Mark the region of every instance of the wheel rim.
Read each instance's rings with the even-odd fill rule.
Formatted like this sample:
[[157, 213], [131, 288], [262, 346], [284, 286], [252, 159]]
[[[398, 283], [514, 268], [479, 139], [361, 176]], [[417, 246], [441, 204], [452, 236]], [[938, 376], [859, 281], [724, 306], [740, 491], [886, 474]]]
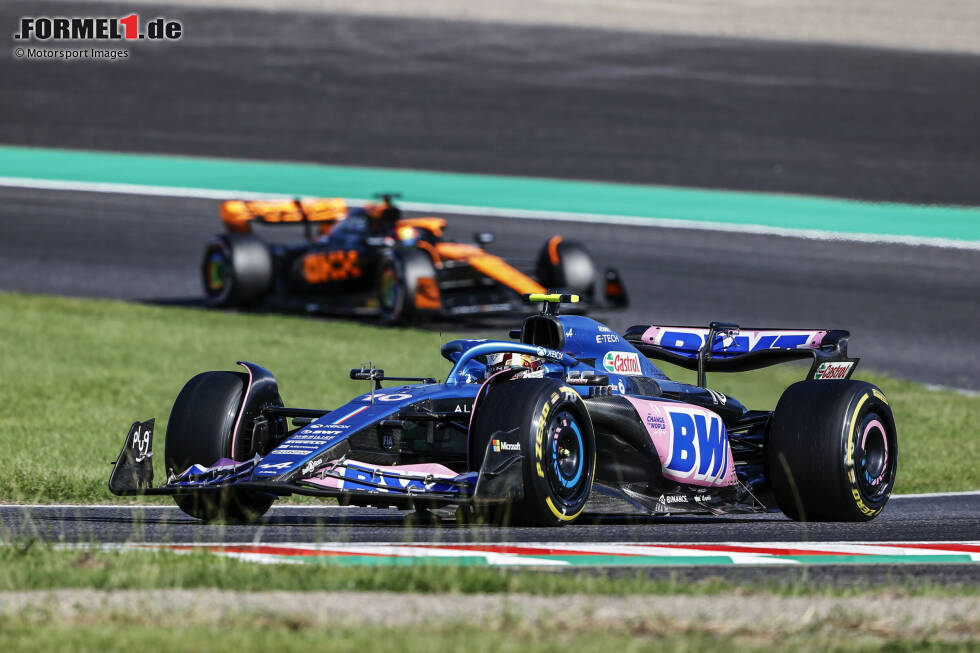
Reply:
[[383, 270], [379, 284], [379, 299], [383, 309], [393, 313], [397, 309], [398, 291], [397, 275], [392, 267], [388, 267]]
[[221, 251], [213, 251], [208, 257], [205, 266], [205, 284], [211, 296], [220, 294], [227, 284], [228, 280], [229, 265], [227, 260]]
[[861, 435], [859, 443], [858, 468], [858, 476], [859, 484], [864, 495], [870, 499], [877, 499], [886, 494], [889, 489], [894, 457], [894, 453], [889, 446], [888, 437], [888, 431], [884, 421], [877, 413], [869, 413], [861, 423]]
[[585, 475], [585, 451], [582, 430], [574, 415], [568, 411], [559, 411], [551, 423], [548, 434], [551, 461], [549, 479], [555, 493], [564, 499], [572, 497], [580, 490], [582, 480]]

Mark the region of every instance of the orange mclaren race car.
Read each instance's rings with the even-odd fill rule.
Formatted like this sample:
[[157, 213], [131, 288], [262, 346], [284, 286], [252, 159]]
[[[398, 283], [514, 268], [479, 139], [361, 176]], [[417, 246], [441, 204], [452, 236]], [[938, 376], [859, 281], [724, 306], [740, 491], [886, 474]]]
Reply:
[[[446, 219], [435, 217], [404, 217], [388, 193], [377, 202], [353, 208], [340, 198], [269, 201], [226, 201], [219, 211], [227, 231], [208, 240], [201, 268], [207, 304], [217, 307], [261, 306], [272, 309], [348, 315], [377, 315], [382, 322], [392, 324], [423, 321], [432, 316], [450, 317], [515, 311], [522, 295], [552, 290], [580, 294], [585, 306], [624, 307], [628, 298], [617, 271], [610, 269], [600, 272], [583, 244], [554, 235], [541, 246], [533, 275], [525, 274], [483, 248], [494, 240], [490, 233], [476, 234], [476, 245], [443, 240]], [[262, 239], [253, 229], [253, 225], [302, 225], [306, 237], [299, 243], [280, 244]]]

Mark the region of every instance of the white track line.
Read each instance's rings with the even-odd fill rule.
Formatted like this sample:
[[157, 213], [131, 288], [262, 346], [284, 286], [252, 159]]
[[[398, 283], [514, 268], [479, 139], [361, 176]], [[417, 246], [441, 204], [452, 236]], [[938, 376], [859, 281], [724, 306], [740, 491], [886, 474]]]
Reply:
[[260, 199], [283, 198], [284, 194], [263, 193], [235, 190], [208, 189], [116, 183], [51, 180], [0, 176], [0, 186], [54, 190], [158, 196], [212, 199], [220, 200], [233, 198], [250, 199]]
[[[222, 544], [133, 543], [111, 544], [111, 550], [168, 550], [178, 546], [179, 553], [187, 550], [206, 551], [258, 562], [274, 562], [278, 555], [293, 555], [296, 548], [305, 556], [329, 555], [350, 556], [366, 555], [393, 558], [458, 558], [483, 557], [488, 565], [538, 565], [571, 566], [569, 562], [547, 557], [553, 555], [594, 555], [656, 557], [680, 557], [706, 560], [708, 564], [717, 564], [709, 559], [722, 557], [737, 565], [787, 564], [796, 565], [803, 563], [793, 557], [800, 555], [888, 556], [900, 561], [903, 556], [914, 556], [919, 563], [922, 556], [966, 556], [973, 562], [980, 562], [980, 553], [975, 550], [980, 544], [975, 541], [940, 542], [930, 540], [907, 542], [788, 542], [774, 541], [745, 543], [741, 542], [707, 543], [556, 543], [536, 542], [507, 544], [485, 543], [462, 546], [431, 542], [411, 543], [358, 543], [352, 542], [296, 544], [280, 543]], [[818, 557], [813, 563], [822, 564]], [[552, 550], [541, 554], [542, 549]]]
[[972, 397], [980, 396], [980, 391], [952, 386], [948, 386], [939, 384], [922, 384], [926, 389], [932, 391], [949, 391], [963, 396]]
[[929, 493], [907, 494], [897, 494], [891, 495], [890, 499], [907, 499], [930, 498], [952, 497], [961, 496], [973, 496], [980, 495], [980, 490], [974, 491], [947, 492], [943, 493]]
[[[945, 238], [863, 233], [847, 233], [810, 229], [799, 229], [747, 224], [734, 224], [718, 222], [608, 214], [483, 207], [464, 205], [410, 202], [400, 202], [401, 207], [412, 211], [439, 212], [507, 218], [611, 224], [617, 225], [713, 231], [817, 240], [893, 244], [947, 248], [980, 251], [980, 242]], [[12, 177], [0, 177], [0, 186], [38, 189], [224, 200], [232, 198], [247, 199], [266, 199], [289, 197], [282, 193], [266, 193], [228, 189], [209, 189], [98, 182], [65, 181]], [[369, 201], [362, 199], [350, 199], [350, 203], [356, 205]]]
[[43, 504], [36, 503], [30, 504], [5, 503], [7, 504], [0, 504], [0, 510], [7, 508], [36, 508], [69, 509], [75, 508], [82, 509], [109, 508], [116, 508], [126, 510], [140, 510], [153, 509], [176, 510], [178, 506], [167, 506], [147, 504], [146, 505], [130, 504], [117, 505], [113, 504]]

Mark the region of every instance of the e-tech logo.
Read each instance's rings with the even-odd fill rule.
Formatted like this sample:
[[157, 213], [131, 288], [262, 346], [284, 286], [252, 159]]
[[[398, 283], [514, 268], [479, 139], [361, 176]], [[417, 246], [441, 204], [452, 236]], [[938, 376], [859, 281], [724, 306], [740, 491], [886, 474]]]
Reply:
[[15, 40], [47, 42], [48, 41], [73, 41], [96, 40], [100, 41], [149, 39], [154, 40], [179, 40], [184, 32], [181, 22], [160, 17], [145, 22], [145, 29], [141, 29], [139, 15], [134, 13], [124, 17], [21, 17], [20, 22], [20, 30], [12, 36]]
[[629, 352], [610, 351], [605, 354], [603, 361], [603, 366], [605, 370], [625, 375], [642, 375], [641, 367], [639, 357], [637, 354]]

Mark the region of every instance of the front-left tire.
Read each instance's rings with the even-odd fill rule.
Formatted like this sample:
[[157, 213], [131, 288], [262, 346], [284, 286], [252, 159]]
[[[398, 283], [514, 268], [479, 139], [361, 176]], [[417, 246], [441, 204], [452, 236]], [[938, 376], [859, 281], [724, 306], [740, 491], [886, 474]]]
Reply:
[[[222, 458], [234, 459], [233, 444], [233, 431], [246, 387], [246, 375], [238, 372], [214, 371], [199, 374], [186, 383], [175, 401], [168, 422], [165, 443], [165, 462], [167, 470], [179, 474], [195, 463], [209, 467]], [[248, 523], [263, 515], [275, 500], [275, 496], [234, 489], [226, 488], [175, 495], [174, 499], [179, 508], [188, 515], [209, 522]]]
[[[469, 457], [471, 470], [480, 470], [489, 444], [498, 434], [517, 432], [522, 456], [524, 497], [510, 505], [510, 522], [540, 526], [557, 526], [571, 524], [581, 515], [590, 495], [595, 474], [596, 448], [593, 426], [584, 402], [574, 390], [551, 379], [517, 379], [494, 386], [478, 404], [470, 432]], [[506, 517], [508, 510], [497, 509], [496, 514]]]

